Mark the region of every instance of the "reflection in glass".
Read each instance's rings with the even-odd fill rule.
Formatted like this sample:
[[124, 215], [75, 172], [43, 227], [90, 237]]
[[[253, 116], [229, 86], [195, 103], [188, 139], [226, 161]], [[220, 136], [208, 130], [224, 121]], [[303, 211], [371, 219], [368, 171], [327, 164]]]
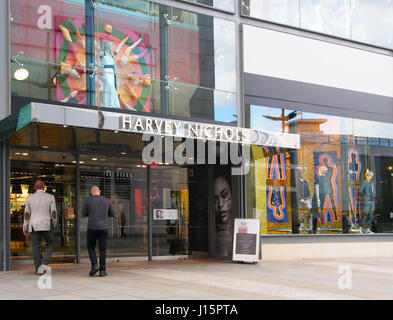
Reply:
[[[102, 55], [102, 47], [98, 52], [97, 57], [99, 68], [96, 84], [96, 100], [98, 105], [106, 107], [117, 106], [116, 92], [119, 99], [119, 108], [133, 111], [152, 112], [205, 119], [234, 122], [236, 113], [236, 85], [235, 26], [232, 22], [183, 10], [150, 3], [143, 1], [132, 3], [110, 1], [98, 6], [96, 17], [96, 37], [102, 42], [111, 42], [114, 48], [107, 53], [114, 61], [114, 68], [100, 61]], [[112, 84], [107, 84], [115, 101], [104, 103], [104, 99], [108, 94], [105, 89], [104, 75], [110, 71]], [[230, 108], [230, 116], [223, 116], [215, 111]], [[113, 79], [111, 70], [115, 70], [117, 76]]]
[[390, 0], [371, 1], [367, 0], [351, 0], [352, 39], [358, 41], [369, 43], [388, 48], [393, 48], [393, 2]]
[[230, 12], [234, 12], [234, 10], [235, 0], [182, 0], [185, 1], [192, 2], [194, 3], [201, 4], [213, 7], [218, 9], [225, 10]]
[[10, 0], [11, 25], [10, 36], [10, 42], [12, 60], [11, 67], [13, 75], [21, 65], [28, 70], [29, 76], [26, 80], [16, 81], [12, 77], [12, 95], [74, 103], [86, 104], [86, 75], [85, 50], [86, 46], [84, 5], [63, 2], [59, 0], [51, 1], [50, 6], [31, 1], [19, 0]]
[[260, 19], [293, 26], [299, 27], [300, 22], [299, 19], [299, 0], [242, 0], [242, 13], [245, 15]]
[[393, 34], [391, 31], [393, 28], [393, 5], [392, 0], [382, 0], [378, 1], [364, 0], [241, 0], [242, 8], [242, 14], [246, 16], [306, 29], [313, 31], [362, 42], [387, 48], [393, 48]]
[[27, 197], [35, 192], [34, 185], [37, 180], [43, 181], [45, 185], [45, 191], [54, 195], [56, 202], [56, 209], [58, 216], [56, 226], [54, 230], [55, 246], [51, 261], [66, 261], [71, 262], [75, 261], [76, 253], [77, 226], [76, 219], [77, 214], [76, 175], [76, 154], [69, 151], [74, 148], [74, 137], [72, 129], [55, 126], [30, 124], [11, 136], [10, 141], [10, 190], [11, 254], [14, 260], [25, 259], [31, 259], [31, 242], [28, 236], [24, 236], [22, 230], [24, 215], [24, 209]]
[[348, 38], [350, 37], [350, 7], [349, 0], [302, 0], [300, 4], [301, 12], [301, 28], [303, 28], [318, 32], [329, 34], [336, 36]]
[[393, 209], [392, 196], [393, 162], [391, 124], [364, 120], [302, 112], [292, 110], [254, 106], [249, 106], [250, 115], [248, 120], [251, 128], [288, 132], [300, 135], [301, 145], [299, 150], [284, 150], [275, 148], [252, 146], [253, 161], [251, 172], [247, 177], [248, 185], [248, 212], [255, 212], [255, 217], [261, 218], [263, 234], [313, 233], [328, 234], [332, 233], [367, 234], [378, 232], [393, 232], [390, 221], [390, 213]]

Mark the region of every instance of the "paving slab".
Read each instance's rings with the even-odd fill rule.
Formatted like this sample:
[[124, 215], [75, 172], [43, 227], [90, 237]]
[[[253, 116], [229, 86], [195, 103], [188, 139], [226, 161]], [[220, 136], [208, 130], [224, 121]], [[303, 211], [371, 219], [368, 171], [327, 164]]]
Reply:
[[[342, 300], [393, 299], [393, 259], [379, 259], [302, 260], [296, 261], [262, 261], [256, 265], [235, 263], [227, 260], [219, 260], [213, 259], [195, 260], [148, 261], [107, 263], [108, 277], [89, 277], [90, 266], [86, 264], [52, 264], [51, 289], [40, 289], [38, 285], [40, 277], [34, 275], [32, 266], [17, 266], [12, 271], [0, 273], [0, 300], [22, 300], [26, 299], [43, 300], [199, 300], [288, 300], [296, 299], [315, 300]], [[350, 288], [340, 288], [340, 279], [343, 275], [350, 279]], [[339, 268], [350, 272], [344, 275]]]

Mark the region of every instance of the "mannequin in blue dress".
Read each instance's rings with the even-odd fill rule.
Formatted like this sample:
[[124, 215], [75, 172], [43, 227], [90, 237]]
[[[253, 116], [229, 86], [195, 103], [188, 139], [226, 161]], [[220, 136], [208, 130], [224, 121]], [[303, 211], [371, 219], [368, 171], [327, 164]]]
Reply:
[[116, 67], [114, 59], [112, 55], [113, 45], [111, 41], [107, 40], [103, 40], [101, 44], [101, 64], [103, 67], [103, 81], [104, 85], [103, 100], [103, 107], [112, 108], [120, 108], [120, 104], [119, 99], [117, 92], [117, 88]]

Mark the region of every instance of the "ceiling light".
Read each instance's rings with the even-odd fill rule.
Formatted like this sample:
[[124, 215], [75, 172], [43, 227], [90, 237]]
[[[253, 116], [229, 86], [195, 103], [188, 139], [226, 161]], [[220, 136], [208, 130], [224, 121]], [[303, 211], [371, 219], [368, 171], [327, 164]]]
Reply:
[[26, 69], [24, 68], [20, 68], [15, 71], [14, 76], [16, 80], [21, 81], [26, 80], [29, 76], [29, 71]]

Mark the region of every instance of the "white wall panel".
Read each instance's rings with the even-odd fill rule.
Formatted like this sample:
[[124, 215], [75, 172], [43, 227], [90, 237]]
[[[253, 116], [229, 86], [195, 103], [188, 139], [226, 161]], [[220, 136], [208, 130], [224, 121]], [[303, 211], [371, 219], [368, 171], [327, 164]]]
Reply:
[[244, 72], [302, 82], [386, 96], [393, 97], [393, 57], [376, 53], [303, 37], [266, 29], [244, 25]]

